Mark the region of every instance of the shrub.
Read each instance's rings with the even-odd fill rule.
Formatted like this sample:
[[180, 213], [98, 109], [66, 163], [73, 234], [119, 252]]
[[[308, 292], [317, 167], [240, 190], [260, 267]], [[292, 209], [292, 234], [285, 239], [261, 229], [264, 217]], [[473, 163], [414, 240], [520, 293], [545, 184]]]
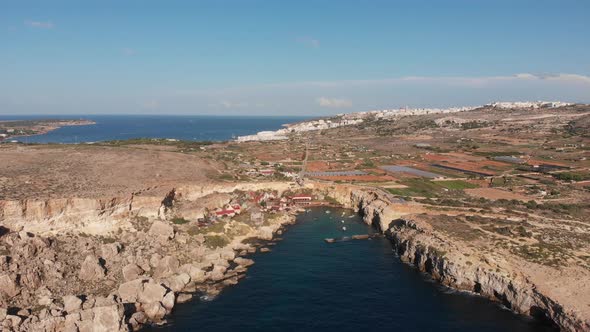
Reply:
[[172, 220], [173, 223], [179, 225], [185, 224], [190, 222], [190, 221], [181, 217], [174, 217]]
[[212, 249], [217, 248], [224, 247], [229, 244], [229, 239], [224, 235], [209, 235], [205, 236], [205, 245], [210, 248]]

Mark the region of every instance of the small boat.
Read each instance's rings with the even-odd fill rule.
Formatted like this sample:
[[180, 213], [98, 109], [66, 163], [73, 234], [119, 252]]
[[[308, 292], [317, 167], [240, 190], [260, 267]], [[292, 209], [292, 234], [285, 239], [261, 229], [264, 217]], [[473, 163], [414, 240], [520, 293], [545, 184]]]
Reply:
[[327, 211], [324, 213], [329, 214], [332, 212], [330, 210], [325, 210]]
[[344, 223], [344, 220], [341, 220], [341, 223]]
[[344, 225], [342, 228], [343, 231], [346, 231], [347, 229]]

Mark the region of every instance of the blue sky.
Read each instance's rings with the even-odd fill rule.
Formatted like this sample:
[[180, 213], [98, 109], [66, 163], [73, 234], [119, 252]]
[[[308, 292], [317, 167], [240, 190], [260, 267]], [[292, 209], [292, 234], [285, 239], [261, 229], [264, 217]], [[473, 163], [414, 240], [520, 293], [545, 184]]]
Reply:
[[405, 106], [430, 106], [475, 105], [498, 100], [556, 100], [590, 102], [590, 0], [527, 1], [442, 0], [422, 1], [247, 1], [156, 1], [144, 0], [58, 1], [0, 0], [0, 114], [78, 114], [95, 113], [203, 114], [318, 115]]

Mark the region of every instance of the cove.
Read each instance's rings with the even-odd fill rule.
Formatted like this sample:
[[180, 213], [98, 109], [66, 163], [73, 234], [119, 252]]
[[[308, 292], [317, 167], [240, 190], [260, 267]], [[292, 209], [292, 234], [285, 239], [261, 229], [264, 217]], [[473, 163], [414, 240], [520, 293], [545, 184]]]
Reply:
[[402, 262], [395, 256], [390, 243], [386, 238], [340, 242], [327, 244], [324, 238], [373, 233], [373, 229], [363, 223], [359, 216], [353, 216], [350, 210], [327, 208], [315, 208], [298, 216], [297, 223], [289, 227], [272, 251], [251, 255], [255, 263], [237, 285], [226, 288], [212, 301], [195, 301], [177, 306], [165, 326], [144, 328], [148, 331], [340, 331], [554, 331], [551, 327], [529, 318], [517, 315], [484, 298], [450, 290], [435, 284], [426, 276]]

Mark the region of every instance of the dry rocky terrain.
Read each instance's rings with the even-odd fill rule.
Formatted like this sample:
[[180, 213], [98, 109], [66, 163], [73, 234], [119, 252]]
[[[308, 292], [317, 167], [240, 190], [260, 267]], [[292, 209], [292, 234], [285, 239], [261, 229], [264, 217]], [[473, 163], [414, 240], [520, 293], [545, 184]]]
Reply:
[[[367, 222], [386, 233], [401, 258], [449, 286], [478, 293], [499, 302], [519, 313], [546, 319], [566, 331], [590, 331], [590, 247], [589, 130], [590, 106], [574, 105], [564, 107], [543, 109], [477, 109], [466, 112], [401, 117], [392, 119], [370, 119], [350, 126], [293, 134], [285, 141], [210, 144], [156, 141], [111, 142], [93, 145], [0, 145], [0, 325], [7, 331], [124, 331], [163, 321], [176, 303], [190, 300], [193, 296], [213, 296], [222, 288], [236, 282], [253, 262], [244, 257], [266, 241], [272, 241], [284, 225], [293, 221], [293, 213], [266, 214], [255, 222], [253, 204], [245, 203], [242, 215], [200, 228], [197, 222], [214, 209], [238, 202], [248, 202], [248, 192], [283, 192], [300, 190], [359, 211]], [[335, 175], [298, 178], [307, 171], [345, 171], [362, 170], [364, 175]], [[436, 174], [437, 178], [425, 178], [422, 173], [392, 172], [380, 167], [395, 165]], [[495, 159], [499, 156], [516, 158], [517, 164]]]

